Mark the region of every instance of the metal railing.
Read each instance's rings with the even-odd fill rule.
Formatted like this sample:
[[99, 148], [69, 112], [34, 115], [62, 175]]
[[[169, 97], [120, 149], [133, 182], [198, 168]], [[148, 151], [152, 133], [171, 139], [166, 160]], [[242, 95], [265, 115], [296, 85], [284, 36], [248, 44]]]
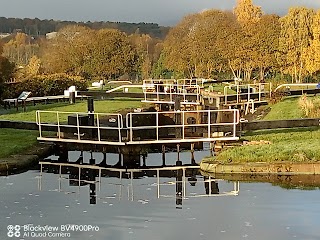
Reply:
[[179, 85], [175, 84], [161, 83], [157, 84], [153, 83], [152, 85], [143, 85], [144, 102], [163, 103], [174, 104], [176, 97], [179, 97], [182, 104], [200, 104], [201, 101], [200, 86], [196, 85]]
[[[121, 114], [95, 113], [68, 112], [50, 111], [36, 111], [36, 122], [39, 127], [39, 140], [65, 141], [66, 142], [82, 142], [106, 144], [114, 144], [121, 145], [122, 141], [122, 135], [121, 131], [123, 128], [123, 120]], [[57, 132], [56, 136], [45, 136], [46, 130], [47, 129], [53, 130]]]
[[[39, 128], [39, 135], [38, 140], [98, 144], [114, 145], [137, 144], [169, 143], [192, 142], [206, 142], [218, 140], [237, 140], [236, 127], [239, 122], [239, 111], [235, 109], [228, 109], [224, 110], [209, 110], [187, 111], [149, 112], [136, 112], [128, 113], [125, 118], [125, 127], [123, 123], [123, 118], [122, 114], [90, 113], [60, 112], [56, 111], [37, 111], [36, 116], [36, 121]], [[56, 131], [56, 136], [48, 136], [47, 131]]]
[[[253, 101], [257, 102], [266, 101], [266, 99], [271, 97], [271, 83], [259, 83], [255, 84], [247, 84], [243, 85], [233, 84], [228, 84], [230, 85], [224, 87], [225, 104], [228, 104], [228, 96], [235, 95], [236, 95], [236, 103], [247, 102], [247, 103], [253, 100]], [[232, 94], [227, 90], [234, 90], [235, 92], [236, 93]]]
[[286, 88], [284, 89], [289, 90], [292, 88], [303, 87], [298, 89], [305, 90], [314, 89], [318, 89], [320, 88], [320, 84], [318, 83], [294, 83], [292, 84], [282, 84], [276, 87], [277, 88], [273, 91], [276, 92], [282, 88]]
[[[170, 143], [191, 142], [200, 141], [202, 142], [220, 140], [238, 140], [236, 127], [239, 122], [239, 110], [235, 109], [226, 109], [224, 110], [208, 110], [186, 111], [147, 112], [133, 113], [128, 113], [126, 117], [126, 125], [129, 133], [128, 140], [128, 144], [134, 144], [138, 143], [142, 144], [146, 144], [154, 142], [161, 143]], [[222, 132], [223, 135], [217, 134]]]

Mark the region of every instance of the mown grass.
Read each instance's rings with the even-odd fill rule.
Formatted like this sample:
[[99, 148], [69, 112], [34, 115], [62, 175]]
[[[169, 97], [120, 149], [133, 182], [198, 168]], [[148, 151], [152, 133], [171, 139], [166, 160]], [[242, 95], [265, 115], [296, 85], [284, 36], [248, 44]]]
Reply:
[[280, 120], [293, 119], [302, 118], [304, 117], [303, 112], [299, 107], [298, 104], [299, 97], [287, 97], [280, 102], [270, 106], [271, 110], [264, 118], [264, 120]]
[[[7, 157], [14, 154], [23, 153], [23, 151], [33, 146], [37, 143], [38, 131], [22, 130], [14, 129], [10, 129], [0, 128], [0, 158]], [[87, 112], [87, 101], [82, 101], [75, 104], [71, 105], [67, 103], [41, 104], [34, 106], [27, 106], [27, 111], [25, 112], [20, 108], [18, 113], [15, 109], [5, 110], [1, 110], [0, 120], [1, 119], [19, 121], [28, 121], [35, 122], [36, 118], [36, 110], [58, 111], [67, 112]], [[140, 100], [132, 99], [112, 99], [114, 100], [94, 101], [95, 112], [100, 113], [111, 113], [119, 111], [123, 109], [128, 109], [142, 107], [146, 104], [142, 104]], [[50, 114], [45, 117], [42, 121], [55, 122], [56, 118], [56, 114]]]
[[8, 157], [8, 156], [20, 153], [21, 154], [22, 153], [27, 149], [28, 149], [36, 144], [37, 142], [38, 131], [23, 130], [11, 129], [0, 129], [0, 158]]
[[[39, 104], [35, 106], [27, 106], [26, 113], [20, 108], [18, 113], [15, 109], [6, 110], [1, 112], [0, 119], [8, 120], [23, 121], [27, 121], [36, 122], [36, 111], [39, 110], [51, 111], [70, 112], [87, 112], [87, 101], [82, 101], [75, 104], [63, 103], [43, 104]], [[141, 101], [136, 99], [111, 99], [113, 100], [108, 100], [94, 101], [94, 109], [96, 113], [113, 113], [118, 111], [122, 109], [127, 109], [143, 107], [145, 104], [141, 103]], [[43, 120], [51, 122], [55, 120], [55, 115], [53, 114], [47, 119], [43, 119]]]
[[[284, 161], [299, 162], [320, 161], [320, 127], [313, 127], [311, 128], [277, 129], [271, 130], [263, 130], [248, 132], [241, 137], [241, 140], [256, 141], [264, 140], [272, 142], [271, 144], [255, 145], [244, 145], [224, 150], [215, 157], [206, 159], [208, 161], [217, 161], [223, 163], [235, 163], [258, 162], [267, 162]], [[304, 117], [303, 111], [299, 108], [298, 103], [299, 97], [288, 97], [276, 104], [270, 106], [271, 110], [264, 119], [265, 120], [295, 119]]]
[[221, 152], [215, 158], [209, 160], [217, 161], [223, 163], [234, 163], [257, 162], [264, 162], [287, 161], [297, 162], [320, 161], [320, 128], [316, 127], [312, 128], [268, 130], [262, 130], [249, 132], [241, 138], [250, 141], [258, 141], [263, 140], [272, 142], [271, 144], [257, 145], [245, 145], [229, 149]]

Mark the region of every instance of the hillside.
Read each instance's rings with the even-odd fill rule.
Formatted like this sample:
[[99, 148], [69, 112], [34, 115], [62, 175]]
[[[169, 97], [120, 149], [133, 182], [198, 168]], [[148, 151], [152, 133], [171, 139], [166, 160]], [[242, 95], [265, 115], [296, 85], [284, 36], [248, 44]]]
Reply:
[[37, 18], [33, 19], [26, 18], [22, 19], [18, 18], [10, 18], [0, 17], [0, 33], [13, 33], [19, 31], [26, 33], [26, 34], [35, 36], [44, 35], [50, 32], [55, 32], [64, 27], [68, 25], [75, 25], [75, 24], [89, 27], [93, 29], [97, 29], [108, 28], [118, 29], [129, 34], [136, 32], [138, 32], [141, 34], [148, 34], [152, 37], [164, 39], [170, 28], [161, 26], [155, 23], [137, 23], [115, 22], [102, 22], [104, 21], [96, 22], [80, 22], [70, 21], [46, 20], [41, 20]]

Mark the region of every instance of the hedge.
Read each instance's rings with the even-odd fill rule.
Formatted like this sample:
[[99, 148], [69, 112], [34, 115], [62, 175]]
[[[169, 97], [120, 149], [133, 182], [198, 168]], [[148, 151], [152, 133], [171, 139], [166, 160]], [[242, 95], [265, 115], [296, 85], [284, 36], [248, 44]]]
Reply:
[[40, 96], [64, 95], [64, 90], [67, 90], [71, 86], [76, 86], [77, 90], [82, 90], [82, 91], [87, 89], [87, 81], [80, 77], [74, 77], [66, 75], [50, 75], [48, 76], [38, 76], [31, 79], [26, 79], [20, 82], [13, 84], [9, 84], [5, 86], [2, 98], [15, 98], [19, 96], [21, 92], [26, 91], [30, 91], [32, 97]]

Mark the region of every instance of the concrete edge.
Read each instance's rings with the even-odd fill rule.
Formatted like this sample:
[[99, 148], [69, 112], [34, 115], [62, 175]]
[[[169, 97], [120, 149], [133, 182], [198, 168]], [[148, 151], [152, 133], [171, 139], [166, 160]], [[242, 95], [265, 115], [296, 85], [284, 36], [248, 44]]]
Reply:
[[219, 174], [268, 174], [287, 175], [310, 174], [314, 175], [316, 174], [320, 174], [320, 162], [304, 163], [283, 162], [267, 163], [256, 163], [234, 164], [225, 164], [213, 163], [202, 161], [200, 164], [200, 169], [205, 172]]

